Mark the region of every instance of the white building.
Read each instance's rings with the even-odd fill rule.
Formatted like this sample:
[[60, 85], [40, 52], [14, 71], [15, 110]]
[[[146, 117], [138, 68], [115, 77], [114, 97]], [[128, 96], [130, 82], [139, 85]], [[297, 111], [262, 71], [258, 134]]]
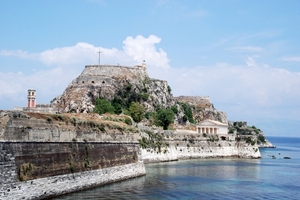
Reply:
[[228, 125], [220, 122], [219, 121], [209, 120], [205, 120], [200, 122], [196, 125], [196, 129], [198, 133], [203, 134], [228, 134]]

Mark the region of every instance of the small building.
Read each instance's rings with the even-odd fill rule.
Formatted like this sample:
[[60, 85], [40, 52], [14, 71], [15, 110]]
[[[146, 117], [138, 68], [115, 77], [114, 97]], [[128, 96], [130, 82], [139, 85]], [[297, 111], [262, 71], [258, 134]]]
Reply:
[[27, 107], [14, 107], [14, 111], [24, 111], [28, 112], [43, 113], [48, 113], [55, 114], [59, 113], [59, 108], [54, 108], [47, 104], [36, 104], [36, 90], [29, 89], [28, 92], [27, 99], [28, 99], [27, 103]]
[[196, 125], [196, 129], [198, 133], [203, 134], [228, 134], [228, 125], [220, 122], [219, 121], [209, 120], [205, 120], [200, 122]]

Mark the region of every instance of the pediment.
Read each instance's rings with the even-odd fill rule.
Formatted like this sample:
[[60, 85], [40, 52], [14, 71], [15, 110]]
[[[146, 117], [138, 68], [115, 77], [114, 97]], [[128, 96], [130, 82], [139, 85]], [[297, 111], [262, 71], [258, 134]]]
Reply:
[[198, 123], [199, 126], [217, 126], [215, 125], [222, 126], [228, 126], [225, 124], [217, 121], [211, 120], [205, 120]]

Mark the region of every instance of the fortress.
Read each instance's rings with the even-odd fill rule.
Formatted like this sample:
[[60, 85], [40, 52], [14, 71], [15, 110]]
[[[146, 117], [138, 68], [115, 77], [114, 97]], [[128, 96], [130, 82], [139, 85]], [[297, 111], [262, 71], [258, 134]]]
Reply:
[[72, 83], [75, 84], [75, 83], [80, 85], [83, 84], [88, 84], [98, 86], [110, 86], [113, 84], [114, 78], [121, 78], [125, 76], [129, 79], [133, 79], [137, 77], [144, 78], [148, 77], [146, 69], [146, 64], [144, 61], [140, 67], [140, 65], [132, 66], [134, 67], [115, 65], [87, 65], [79, 77], [75, 79]]
[[[167, 81], [149, 78], [147, 71], [146, 63], [131, 67], [115, 65], [87, 65], [79, 76], [72, 81], [62, 94], [52, 100], [50, 105], [37, 104], [37, 91], [30, 89], [27, 96], [27, 107], [15, 107], [13, 111], [0, 111], [0, 198], [13, 199], [40, 199], [47, 198], [125, 179], [146, 175], [144, 163], [152, 162], [171, 161], [181, 159], [223, 157], [260, 158], [260, 153], [257, 146], [251, 146], [243, 141], [235, 141], [235, 134], [228, 134], [227, 118], [226, 113], [216, 110], [207, 96], [185, 96], [173, 97]], [[144, 107], [146, 112], [155, 112], [159, 109], [175, 108], [177, 112], [174, 122], [175, 128], [177, 124], [189, 125], [189, 121], [184, 120], [186, 107], [192, 109], [195, 122], [192, 129], [163, 130], [146, 122], [136, 123], [127, 115], [100, 115], [93, 113], [96, 100], [100, 97], [111, 100], [117, 97], [123, 100], [128, 98], [127, 93]]]

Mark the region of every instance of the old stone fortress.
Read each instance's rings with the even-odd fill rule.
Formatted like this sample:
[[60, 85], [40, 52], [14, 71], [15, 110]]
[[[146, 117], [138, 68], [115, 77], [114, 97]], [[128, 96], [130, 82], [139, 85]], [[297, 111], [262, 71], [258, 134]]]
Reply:
[[[139, 176], [146, 175], [144, 163], [173, 161], [184, 159], [225, 157], [260, 158], [261, 156], [257, 145], [252, 145], [242, 140], [236, 140], [236, 132], [228, 133], [228, 120], [225, 112], [216, 110], [207, 96], [185, 96], [173, 97], [167, 81], [154, 79], [148, 77], [146, 63], [132, 67], [115, 65], [87, 65], [79, 76], [70, 83], [63, 93], [55, 98], [49, 104], [38, 104], [38, 90], [28, 89], [28, 101], [26, 107], [14, 107], [14, 111], [0, 111], [0, 199], [42, 199]], [[121, 88], [125, 88], [124, 92], [133, 92], [147, 93], [147, 97], [140, 101], [141, 105], [149, 112], [154, 112], [157, 107], [166, 108], [173, 106], [179, 110], [175, 116], [173, 128], [169, 130], [164, 130], [160, 127], [152, 126], [146, 120], [139, 123], [132, 122], [132, 118], [122, 113], [118, 115], [105, 114], [101, 115], [94, 113], [95, 100], [102, 96], [111, 101]], [[183, 120], [184, 114], [181, 105], [191, 105], [193, 109], [194, 124]]]
[[[72, 81], [74, 82], [70, 83], [80, 88], [93, 87], [110, 88], [113, 84], [115, 82], [115, 78], [118, 77], [126, 76], [133, 79], [130, 80], [134, 82], [136, 77], [129, 77], [136, 74], [140, 79], [144, 79], [148, 77], [146, 65], [146, 61], [143, 61], [142, 65], [137, 65], [132, 67], [116, 65], [87, 65], [81, 75]], [[50, 113], [56, 113], [63, 112], [63, 110], [55, 106], [47, 104], [36, 104], [36, 90], [29, 89], [27, 99], [28, 97], [28, 102], [27, 107], [14, 107], [14, 110], [31, 112]], [[200, 134], [206, 133], [207, 134], [215, 134], [224, 135], [228, 134], [228, 123], [223, 123], [219, 121], [207, 119], [196, 124], [195, 131]], [[190, 102], [195, 102], [200, 105], [211, 105], [209, 97], [205, 96], [179, 96], [181, 97], [174, 97], [179, 100], [184, 100]]]

